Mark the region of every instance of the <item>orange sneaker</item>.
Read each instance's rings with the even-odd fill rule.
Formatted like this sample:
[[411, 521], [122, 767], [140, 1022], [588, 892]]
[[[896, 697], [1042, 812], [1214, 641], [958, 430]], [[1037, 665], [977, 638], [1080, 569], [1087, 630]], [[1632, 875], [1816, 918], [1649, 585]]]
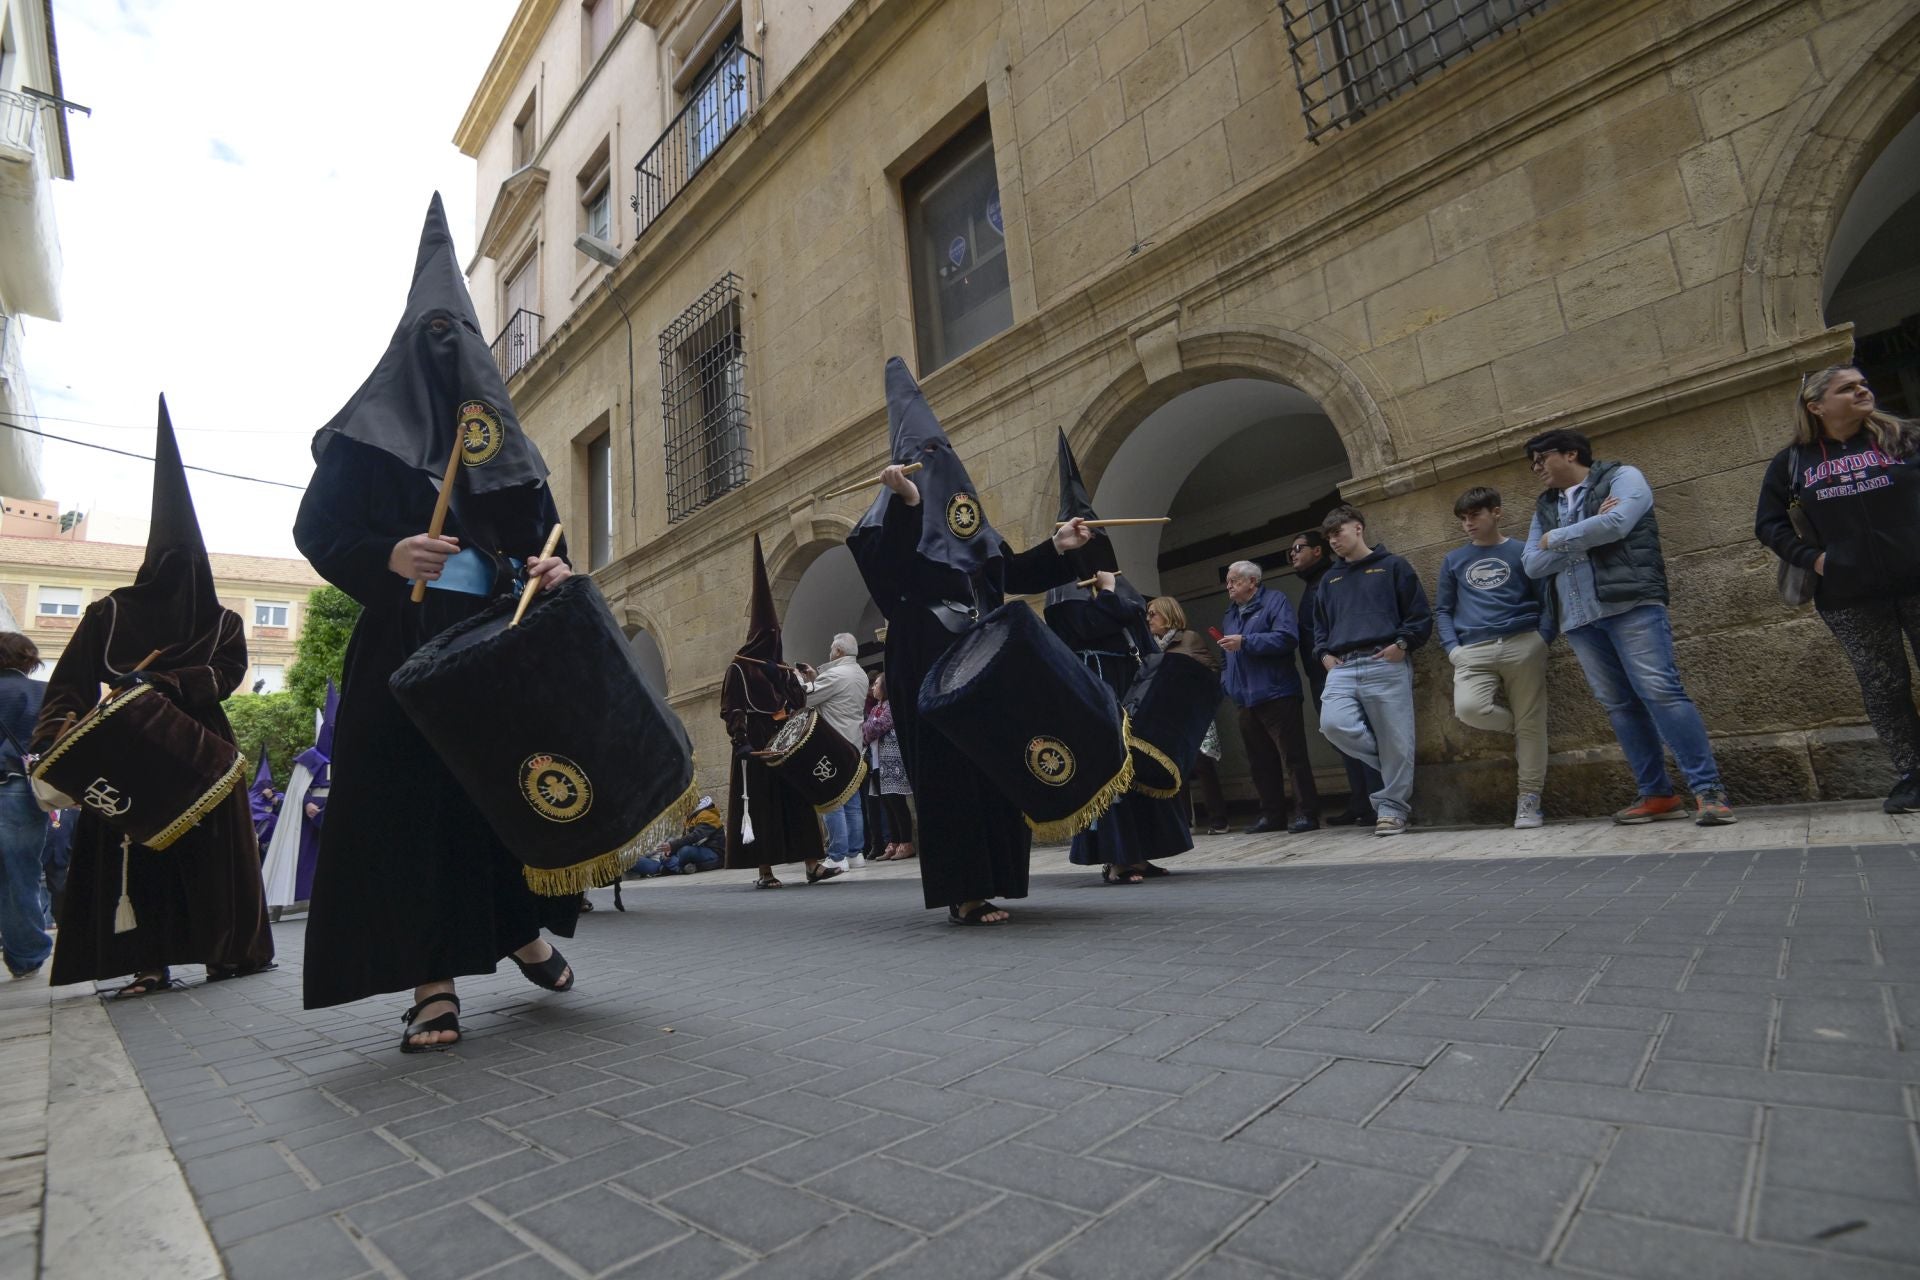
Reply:
[[1616, 812], [1612, 816], [1613, 822], [1620, 825], [1636, 825], [1659, 821], [1685, 818], [1689, 815], [1683, 800], [1677, 795], [1660, 796], [1642, 796], [1631, 806]]

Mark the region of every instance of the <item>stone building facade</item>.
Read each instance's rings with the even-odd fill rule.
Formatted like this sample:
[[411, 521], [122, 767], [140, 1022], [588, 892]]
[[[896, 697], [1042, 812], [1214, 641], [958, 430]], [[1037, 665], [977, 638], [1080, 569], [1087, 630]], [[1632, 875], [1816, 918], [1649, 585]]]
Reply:
[[[483, 320], [506, 341], [514, 314], [539, 313], [538, 339], [499, 348], [519, 414], [548, 456], [573, 540], [694, 734], [707, 782], [724, 778], [718, 678], [744, 634], [750, 535], [761, 534], [788, 622], [789, 657], [819, 657], [836, 629], [871, 637], [878, 620], [840, 544], [869, 497], [820, 498], [884, 462], [883, 359], [905, 355], [976, 479], [995, 525], [1018, 546], [1046, 535], [1055, 509], [1054, 430], [1069, 435], [1103, 514], [1175, 517], [1119, 541], [1123, 567], [1144, 590], [1178, 596], [1201, 628], [1220, 615], [1224, 565], [1248, 557], [1278, 567], [1292, 533], [1344, 498], [1428, 579], [1459, 536], [1450, 504], [1470, 484], [1499, 486], [1518, 534], [1537, 492], [1518, 445], [1549, 424], [1585, 431], [1601, 456], [1636, 462], [1657, 487], [1681, 667], [1706, 717], [1737, 803], [1875, 794], [1889, 781], [1843, 660], [1816, 617], [1778, 603], [1771, 558], [1750, 536], [1764, 462], [1785, 442], [1797, 376], [1860, 350], [1890, 403], [1920, 406], [1912, 316], [1920, 312], [1920, 8], [1911, 0], [1603, 0], [1445, 5], [1240, 0], [863, 0], [845, 5], [659, 0], [619, 7], [597, 50], [596, 5], [525, 0], [456, 138], [479, 162], [481, 238], [470, 277]], [[1507, 744], [1454, 721], [1444, 655], [1418, 654], [1421, 818], [1502, 817], [1512, 801]], [[1602, 812], [1632, 788], [1607, 724], [1562, 644], [1552, 657], [1550, 813]], [[1315, 32], [1335, 7], [1352, 23], [1390, 11], [1476, 12], [1482, 25], [1434, 28], [1389, 59], [1363, 25]], [[612, 226], [589, 203], [602, 157], [616, 201]], [[589, 225], [614, 249], [611, 269], [573, 244]]]

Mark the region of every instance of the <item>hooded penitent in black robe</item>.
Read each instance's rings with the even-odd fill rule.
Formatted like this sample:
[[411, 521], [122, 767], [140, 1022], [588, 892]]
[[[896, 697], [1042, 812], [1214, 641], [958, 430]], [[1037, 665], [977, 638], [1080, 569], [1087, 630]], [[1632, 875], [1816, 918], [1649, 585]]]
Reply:
[[[317, 1008], [460, 976], [491, 973], [503, 957], [533, 941], [542, 927], [571, 937], [578, 899], [539, 897], [527, 886], [522, 870], [391, 695], [388, 678], [424, 642], [515, 588], [515, 561], [536, 558], [557, 516], [540, 453], [521, 431], [473, 312], [437, 194], [423, 231], [406, 312], [386, 354], [346, 407], [314, 437], [316, 468], [294, 527], [296, 543], [319, 573], [363, 605], [345, 656], [331, 767], [333, 784], [312, 891], [305, 960], [305, 1004]], [[434, 587], [415, 605], [410, 584], [387, 567], [395, 543], [428, 530], [438, 485], [457, 440], [463, 451], [445, 531], [479, 556], [478, 594]], [[536, 680], [538, 672], [501, 672], [501, 680]], [[453, 559], [441, 582], [458, 577]]]
[[[1066, 584], [1048, 592], [1043, 614], [1050, 629], [1122, 699], [1140, 673], [1144, 662], [1161, 651], [1146, 624], [1146, 603], [1125, 577], [1119, 577], [1112, 592]], [[1151, 859], [1169, 857], [1192, 849], [1190, 828], [1175, 801], [1129, 790], [1088, 828], [1074, 835], [1068, 858], [1077, 865], [1137, 866]], [[1098, 519], [1063, 430], [1057, 439], [1060, 494], [1059, 519]], [[1076, 563], [1076, 582], [1098, 571], [1117, 572], [1117, 558], [1105, 531], [1096, 530], [1090, 543], [1068, 554]]]
[[[726, 838], [725, 867], [739, 869], [818, 860], [825, 855], [820, 821], [811, 804], [750, 752], [766, 749], [789, 715], [806, 707], [806, 694], [797, 674], [781, 666], [784, 650], [758, 535], [753, 540], [752, 588], [748, 638], [729, 664], [723, 677], [720, 708], [732, 746]], [[753, 841], [743, 841], [742, 813], [750, 813]]]
[[[258, 849], [247, 792], [237, 785], [213, 810], [162, 852], [131, 844], [125, 860], [127, 890], [138, 925], [125, 933], [113, 932], [123, 872], [121, 838], [85, 806], [80, 808], [50, 978], [56, 984], [102, 979], [189, 963], [246, 972], [269, 965], [275, 953], [264, 906]], [[83, 715], [99, 701], [102, 686], [125, 678], [150, 652], [161, 651], [138, 675], [206, 729], [230, 743], [235, 738], [220, 703], [244, 681], [248, 661], [241, 619], [220, 604], [163, 398], [159, 410], [151, 523], [147, 553], [133, 585], [116, 589], [88, 606], [49, 680], [33, 749], [44, 752], [67, 714]]]
[[896, 356], [885, 366], [892, 462], [924, 464], [911, 478], [922, 497], [915, 507], [884, 490], [847, 539], [871, 595], [888, 620], [885, 666], [894, 724], [917, 808], [916, 846], [927, 908], [995, 898], [1021, 898], [1027, 894], [1032, 833], [1018, 810], [967, 757], [920, 718], [918, 703], [923, 680], [931, 664], [960, 637], [942, 624], [932, 607], [946, 602], [948, 615], [963, 619], [970, 608], [981, 617], [1002, 604], [1007, 593], [1036, 594], [1072, 578], [1073, 563], [1046, 540], [1026, 552], [1014, 553], [989, 524], [977, 491], [906, 367]]

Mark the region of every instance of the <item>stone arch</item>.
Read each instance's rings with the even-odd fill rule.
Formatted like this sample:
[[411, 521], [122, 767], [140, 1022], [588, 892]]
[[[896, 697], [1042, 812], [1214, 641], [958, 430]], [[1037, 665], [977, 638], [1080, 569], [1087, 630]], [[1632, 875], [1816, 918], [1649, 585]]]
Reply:
[[818, 663], [824, 658], [833, 633], [844, 630], [854, 633], [863, 647], [873, 645], [877, 614], [844, 543], [855, 522], [838, 516], [803, 516], [781, 534], [768, 551], [768, 573], [776, 607], [783, 621], [784, 645], [788, 660]]
[[1741, 318], [1748, 349], [1761, 348], [1826, 331], [1822, 288], [1831, 244], [1849, 199], [1880, 152], [1920, 110], [1920, 13], [1894, 16], [1859, 45], [1824, 90], [1805, 105], [1797, 120], [1779, 130], [1771, 169], [1748, 230], [1742, 263]]
[[647, 611], [636, 605], [626, 603], [621, 610], [620, 621], [623, 633], [639, 660], [643, 675], [662, 698], [667, 697], [671, 688], [671, 666], [666, 634]]

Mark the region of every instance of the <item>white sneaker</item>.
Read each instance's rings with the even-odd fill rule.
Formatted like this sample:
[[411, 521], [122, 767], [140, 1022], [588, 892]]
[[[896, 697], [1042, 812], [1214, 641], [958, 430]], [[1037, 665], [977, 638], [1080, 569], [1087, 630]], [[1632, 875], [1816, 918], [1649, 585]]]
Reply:
[[1521, 793], [1518, 798], [1515, 819], [1513, 825], [1514, 829], [1533, 829], [1542, 827], [1544, 823], [1541, 798], [1537, 793]]
[[849, 870], [851, 865], [847, 859], [830, 857], [823, 860], [823, 866], [842, 873]]
[[858, 869], [868, 865], [868, 861], [862, 854], [854, 853], [845, 860], [844, 865], [848, 870]]
[[1403, 834], [1408, 830], [1409, 822], [1408, 818], [1387, 814], [1380, 814], [1375, 823], [1374, 834], [1378, 837], [1391, 837]]

